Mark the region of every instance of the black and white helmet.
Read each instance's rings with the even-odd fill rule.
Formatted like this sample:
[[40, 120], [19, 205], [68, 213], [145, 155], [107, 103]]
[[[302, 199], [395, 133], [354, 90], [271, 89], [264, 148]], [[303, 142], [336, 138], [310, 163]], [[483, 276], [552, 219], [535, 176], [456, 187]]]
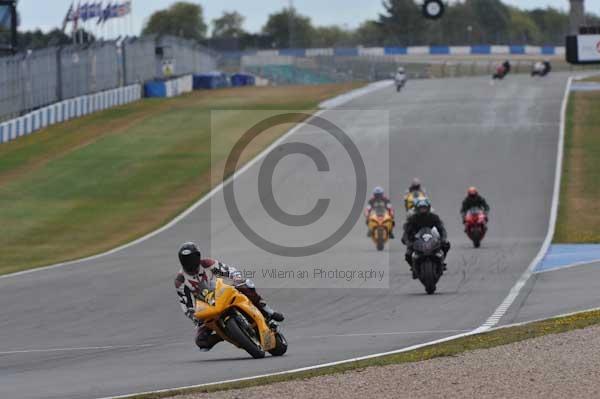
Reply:
[[201, 253], [197, 245], [193, 242], [185, 242], [179, 249], [178, 254], [179, 260], [184, 271], [186, 273], [189, 275], [194, 275], [198, 274], [200, 266]]

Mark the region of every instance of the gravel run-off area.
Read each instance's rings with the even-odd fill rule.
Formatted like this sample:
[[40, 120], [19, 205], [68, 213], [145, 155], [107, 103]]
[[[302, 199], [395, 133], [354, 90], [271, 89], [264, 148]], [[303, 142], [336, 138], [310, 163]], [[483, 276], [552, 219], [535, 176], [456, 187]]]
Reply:
[[233, 398], [255, 399], [276, 398], [314, 399], [320, 398], [498, 398], [600, 398], [600, 325], [560, 334], [554, 334], [484, 350], [478, 350], [451, 357], [445, 357], [414, 363], [408, 363], [379, 367], [372, 367], [344, 373], [242, 389], [209, 393], [181, 395], [176, 399]]

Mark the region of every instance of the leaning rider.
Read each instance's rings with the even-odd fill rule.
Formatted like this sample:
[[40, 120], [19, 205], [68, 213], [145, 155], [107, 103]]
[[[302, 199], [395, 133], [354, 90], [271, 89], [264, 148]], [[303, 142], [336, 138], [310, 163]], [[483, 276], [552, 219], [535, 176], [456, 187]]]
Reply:
[[[390, 231], [390, 238], [393, 239], [395, 238], [393, 231], [395, 224], [394, 217], [395, 213], [390, 200], [385, 194], [383, 188], [379, 186], [374, 188], [373, 193], [371, 197], [368, 201], [368, 206], [365, 212], [367, 226], [368, 226], [369, 216], [372, 210], [379, 208], [385, 208], [389, 213], [392, 220], [392, 231]], [[372, 232], [367, 228], [367, 236], [370, 237]]]
[[282, 313], [277, 312], [270, 308], [256, 291], [254, 284], [250, 279], [244, 279], [239, 271], [216, 260], [208, 258], [202, 258], [198, 246], [192, 242], [186, 242], [179, 248], [178, 255], [182, 268], [177, 274], [175, 280], [175, 285], [183, 313], [197, 324], [196, 345], [203, 351], [208, 351], [223, 339], [195, 318], [195, 302], [204, 289], [214, 290], [216, 277], [224, 277], [232, 280], [234, 287], [248, 298], [262, 313], [268, 320], [283, 321], [284, 317]]
[[[412, 259], [413, 247], [415, 236], [422, 228], [428, 228], [432, 229], [435, 227], [439, 232], [445, 259], [451, 245], [447, 239], [447, 233], [443, 223], [437, 214], [431, 212], [431, 205], [428, 198], [418, 199], [415, 205], [415, 213], [409, 217], [403, 227], [404, 233], [401, 242], [407, 246], [407, 250], [405, 256], [405, 260], [410, 266], [413, 275], [413, 279], [417, 279], [416, 271], [412, 266]], [[444, 261], [444, 270], [446, 265]]]

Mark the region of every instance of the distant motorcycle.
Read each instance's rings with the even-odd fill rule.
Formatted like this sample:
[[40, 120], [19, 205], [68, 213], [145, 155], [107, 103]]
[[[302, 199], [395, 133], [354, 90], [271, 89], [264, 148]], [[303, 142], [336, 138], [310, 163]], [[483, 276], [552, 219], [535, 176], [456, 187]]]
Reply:
[[531, 76], [538, 76], [543, 77], [547, 75], [551, 70], [551, 66], [549, 61], [544, 61], [542, 62], [536, 62], [533, 67], [532, 69]]
[[475, 248], [479, 248], [482, 241], [487, 231], [487, 225], [488, 219], [486, 213], [482, 209], [478, 208], [472, 208], [467, 211], [464, 217], [465, 231], [467, 235], [472, 241]]
[[402, 81], [396, 81], [396, 91], [398, 92], [402, 91], [401, 90], [404, 86], [406, 81], [404, 80], [400, 80]]
[[387, 241], [389, 240], [393, 225], [393, 219], [388, 209], [384, 207], [379, 207], [372, 209], [368, 216], [368, 228], [370, 232], [370, 236], [378, 251], [382, 251]]
[[497, 79], [502, 80], [509, 73], [511, 69], [511, 65], [509, 61], [507, 61], [509, 60], [505, 61], [500, 65], [496, 68], [496, 71], [492, 77], [493, 80]]
[[494, 80], [499, 79], [497, 80], [502, 80], [506, 75], [507, 73], [504, 67], [503, 66], [499, 66], [496, 70], [492, 77]]
[[444, 270], [444, 252], [442, 248], [442, 240], [436, 227], [432, 228], [423, 228], [416, 234], [415, 239], [412, 245], [412, 266], [421, 283], [424, 285], [427, 294], [432, 295], [436, 290], [436, 286]]
[[398, 69], [394, 77], [395, 84], [396, 88], [397, 93], [398, 92], [405, 86], [407, 79], [407, 77], [405, 71], [403, 67], [398, 67]]

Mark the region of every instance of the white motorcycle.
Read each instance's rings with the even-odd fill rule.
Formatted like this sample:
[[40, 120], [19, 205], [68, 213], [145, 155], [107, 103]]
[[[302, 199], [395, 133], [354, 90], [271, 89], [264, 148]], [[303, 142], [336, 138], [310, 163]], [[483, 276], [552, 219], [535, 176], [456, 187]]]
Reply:
[[399, 92], [404, 86], [406, 84], [407, 78], [403, 67], [399, 67], [394, 77], [395, 84], [396, 88], [396, 91]]

